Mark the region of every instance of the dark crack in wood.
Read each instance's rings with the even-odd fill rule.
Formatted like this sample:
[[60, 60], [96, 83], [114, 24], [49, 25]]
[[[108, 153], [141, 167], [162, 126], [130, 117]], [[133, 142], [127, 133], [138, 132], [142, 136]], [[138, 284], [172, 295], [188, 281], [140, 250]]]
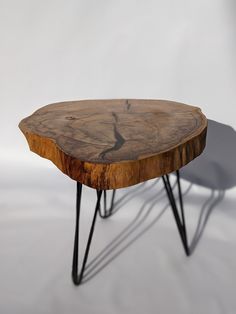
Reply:
[[115, 123], [113, 125], [114, 129], [115, 143], [113, 146], [107, 149], [100, 154], [100, 157], [104, 160], [106, 155], [110, 152], [112, 152], [118, 150], [122, 147], [125, 142], [125, 140], [118, 130], [117, 131], [117, 127]]

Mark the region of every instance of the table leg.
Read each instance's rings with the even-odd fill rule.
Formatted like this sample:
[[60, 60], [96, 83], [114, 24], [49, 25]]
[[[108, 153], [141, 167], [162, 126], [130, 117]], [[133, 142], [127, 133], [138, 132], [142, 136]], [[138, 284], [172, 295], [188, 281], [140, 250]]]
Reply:
[[[112, 191], [112, 195], [110, 207], [111, 208], [107, 209], [107, 199], [106, 190], [103, 191], [104, 206], [103, 211], [102, 213], [101, 205], [100, 203], [99, 210], [99, 216], [104, 219], [108, 218], [109, 217], [112, 215], [114, 206], [114, 202], [116, 190], [114, 190]], [[99, 192], [100, 191], [97, 191], [97, 195]]]
[[[111, 216], [114, 205], [115, 190], [113, 190], [110, 207], [111, 208], [107, 209], [106, 191], [97, 190], [97, 200], [94, 213], [92, 222], [86, 247], [85, 251], [80, 272], [78, 274], [78, 266], [79, 244], [79, 229], [80, 211], [81, 205], [82, 187], [81, 183], [77, 182], [76, 207], [76, 224], [75, 228], [74, 249], [73, 253], [72, 274], [72, 279], [75, 285], [78, 285], [82, 283], [83, 276], [89, 252], [94, 230], [96, 219], [98, 213], [103, 218], [107, 218]], [[186, 255], [189, 256], [190, 254], [187, 237], [183, 204], [182, 194], [180, 180], [179, 171], [176, 171], [177, 178], [178, 192], [179, 201], [180, 209], [180, 215], [178, 209], [171, 184], [170, 185], [169, 174], [162, 176], [163, 181], [167, 194], [178, 229], [183, 245]], [[102, 193], [104, 194], [104, 208], [102, 214], [100, 200], [101, 202]]]
[[177, 226], [182, 242], [186, 255], [189, 256], [190, 254], [187, 237], [187, 233], [186, 229], [184, 212], [182, 194], [181, 188], [179, 171], [178, 170], [176, 171], [178, 190], [179, 202], [181, 215], [179, 215], [178, 207], [177, 206], [172, 187], [170, 183], [169, 176], [168, 174], [163, 176], [162, 177], [163, 181], [167, 194], [172, 210]]
[[79, 259], [78, 261], [79, 249], [79, 226], [80, 212], [81, 204], [82, 188], [82, 184], [78, 182], [77, 183], [76, 205], [76, 224], [75, 228], [74, 249], [73, 253], [72, 272], [72, 279], [75, 285], [79, 285], [82, 281], [85, 268], [89, 252], [93, 234], [97, 215], [98, 212], [100, 207], [100, 201], [102, 193], [102, 191], [97, 191], [97, 200], [95, 209], [91, 226], [89, 234], [88, 241], [86, 246], [85, 253], [83, 258], [82, 265], [80, 272], [78, 274], [78, 265]]

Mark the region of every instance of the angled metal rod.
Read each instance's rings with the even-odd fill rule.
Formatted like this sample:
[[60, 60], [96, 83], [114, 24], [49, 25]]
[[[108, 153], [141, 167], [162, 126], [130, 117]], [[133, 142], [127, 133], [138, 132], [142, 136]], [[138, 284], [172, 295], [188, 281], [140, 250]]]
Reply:
[[188, 242], [186, 228], [185, 218], [184, 211], [183, 200], [182, 195], [182, 191], [180, 181], [180, 177], [179, 170], [176, 171], [177, 181], [178, 189], [179, 201], [181, 213], [183, 229], [184, 234], [186, 242], [187, 244]]
[[182, 242], [186, 255], [189, 256], [190, 254], [187, 239], [186, 229], [185, 222], [183, 206], [182, 193], [180, 185], [180, 181], [178, 175], [177, 176], [178, 190], [180, 199], [181, 215], [182, 221], [181, 221], [176, 203], [175, 199], [170, 182], [168, 174], [162, 177], [163, 181], [167, 194], [171, 207], [177, 226]]
[[[112, 192], [112, 196], [110, 206], [108, 210], [107, 207], [107, 197], [106, 190], [104, 190], [102, 191], [104, 196], [103, 197], [104, 205], [103, 212], [102, 214], [101, 204], [99, 207], [99, 216], [104, 219], [110, 217], [112, 215], [114, 206], [114, 202], [116, 190], [113, 190]], [[98, 194], [98, 191], [97, 192]]]
[[80, 271], [78, 274], [79, 254], [79, 228], [80, 212], [81, 204], [82, 188], [82, 184], [78, 182], [77, 183], [76, 205], [76, 223], [75, 227], [74, 248], [73, 254], [72, 271], [72, 278], [73, 282], [75, 285], [79, 285], [82, 281], [85, 268], [89, 253], [91, 243], [93, 235], [95, 225], [97, 214], [99, 210], [102, 191], [97, 191], [97, 200], [95, 209], [91, 226], [87, 243], [82, 263], [82, 266]]

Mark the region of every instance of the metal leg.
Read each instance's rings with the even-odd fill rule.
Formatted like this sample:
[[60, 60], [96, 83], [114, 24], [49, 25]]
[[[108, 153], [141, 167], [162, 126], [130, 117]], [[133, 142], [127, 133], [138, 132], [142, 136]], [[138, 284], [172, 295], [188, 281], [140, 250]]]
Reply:
[[[103, 212], [102, 214], [101, 205], [99, 205], [99, 216], [104, 219], [110, 217], [112, 215], [113, 211], [115, 195], [116, 190], [114, 190], [112, 191], [112, 195], [110, 207], [111, 208], [107, 209], [107, 199], [106, 190], [104, 190], [103, 193], [104, 205]], [[97, 190], [97, 194], [99, 193]]]
[[78, 182], [77, 181], [77, 185], [76, 206], [76, 224], [75, 228], [74, 247], [73, 257], [72, 270], [72, 279], [75, 285], [79, 285], [82, 281], [85, 268], [89, 252], [95, 225], [97, 214], [99, 210], [100, 206], [100, 202], [102, 191], [97, 191], [97, 200], [93, 218], [91, 228], [89, 234], [88, 241], [86, 246], [85, 253], [83, 258], [82, 265], [80, 272], [78, 274], [78, 267], [79, 239], [79, 222], [80, 214], [81, 202], [82, 188], [82, 184]]
[[168, 174], [162, 177], [163, 181], [167, 194], [172, 210], [177, 226], [182, 242], [186, 255], [189, 257], [190, 253], [188, 245], [186, 228], [185, 221], [183, 203], [180, 181], [179, 171], [178, 170], [176, 171], [177, 179], [178, 191], [180, 208], [181, 214], [181, 219], [180, 217], [176, 203], [176, 202], [170, 182]]
[[[82, 263], [81, 269], [78, 273], [79, 251], [79, 229], [80, 211], [81, 205], [82, 187], [81, 183], [77, 182], [76, 207], [76, 223], [75, 227], [74, 248], [73, 254], [72, 273], [72, 279], [75, 285], [78, 285], [82, 283], [84, 273], [88, 257], [95, 226], [97, 214], [99, 214], [102, 218], [106, 218], [112, 215], [112, 211], [114, 206], [114, 202], [115, 194], [116, 190], [113, 190], [112, 195], [110, 207], [111, 208], [107, 209], [107, 204], [106, 191], [97, 190], [97, 199], [95, 209], [91, 226], [86, 247]], [[188, 245], [187, 236], [184, 213], [182, 194], [181, 188], [180, 181], [179, 171], [176, 171], [177, 178], [178, 192], [179, 201], [180, 209], [180, 215], [179, 213], [171, 184], [170, 183], [169, 176], [167, 175], [162, 176], [163, 181], [167, 194], [178, 229], [183, 245], [186, 255], [189, 256], [190, 252]], [[104, 208], [102, 214], [100, 200], [101, 202], [102, 193], [104, 193]]]

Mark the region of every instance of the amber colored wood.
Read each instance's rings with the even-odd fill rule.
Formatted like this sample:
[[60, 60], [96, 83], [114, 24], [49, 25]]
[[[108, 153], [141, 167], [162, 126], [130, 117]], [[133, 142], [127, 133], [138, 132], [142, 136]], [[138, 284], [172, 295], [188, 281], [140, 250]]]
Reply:
[[174, 171], [182, 167], [199, 155], [203, 150], [205, 146], [207, 127], [207, 120], [199, 108], [180, 103], [163, 100], [143, 100], [130, 99], [126, 100], [92, 100], [74, 101], [51, 104], [41, 108], [30, 116], [22, 120], [19, 125], [27, 140], [31, 150], [41, 156], [50, 160], [64, 173], [75, 180], [96, 189], [114, 189], [133, 185]]

